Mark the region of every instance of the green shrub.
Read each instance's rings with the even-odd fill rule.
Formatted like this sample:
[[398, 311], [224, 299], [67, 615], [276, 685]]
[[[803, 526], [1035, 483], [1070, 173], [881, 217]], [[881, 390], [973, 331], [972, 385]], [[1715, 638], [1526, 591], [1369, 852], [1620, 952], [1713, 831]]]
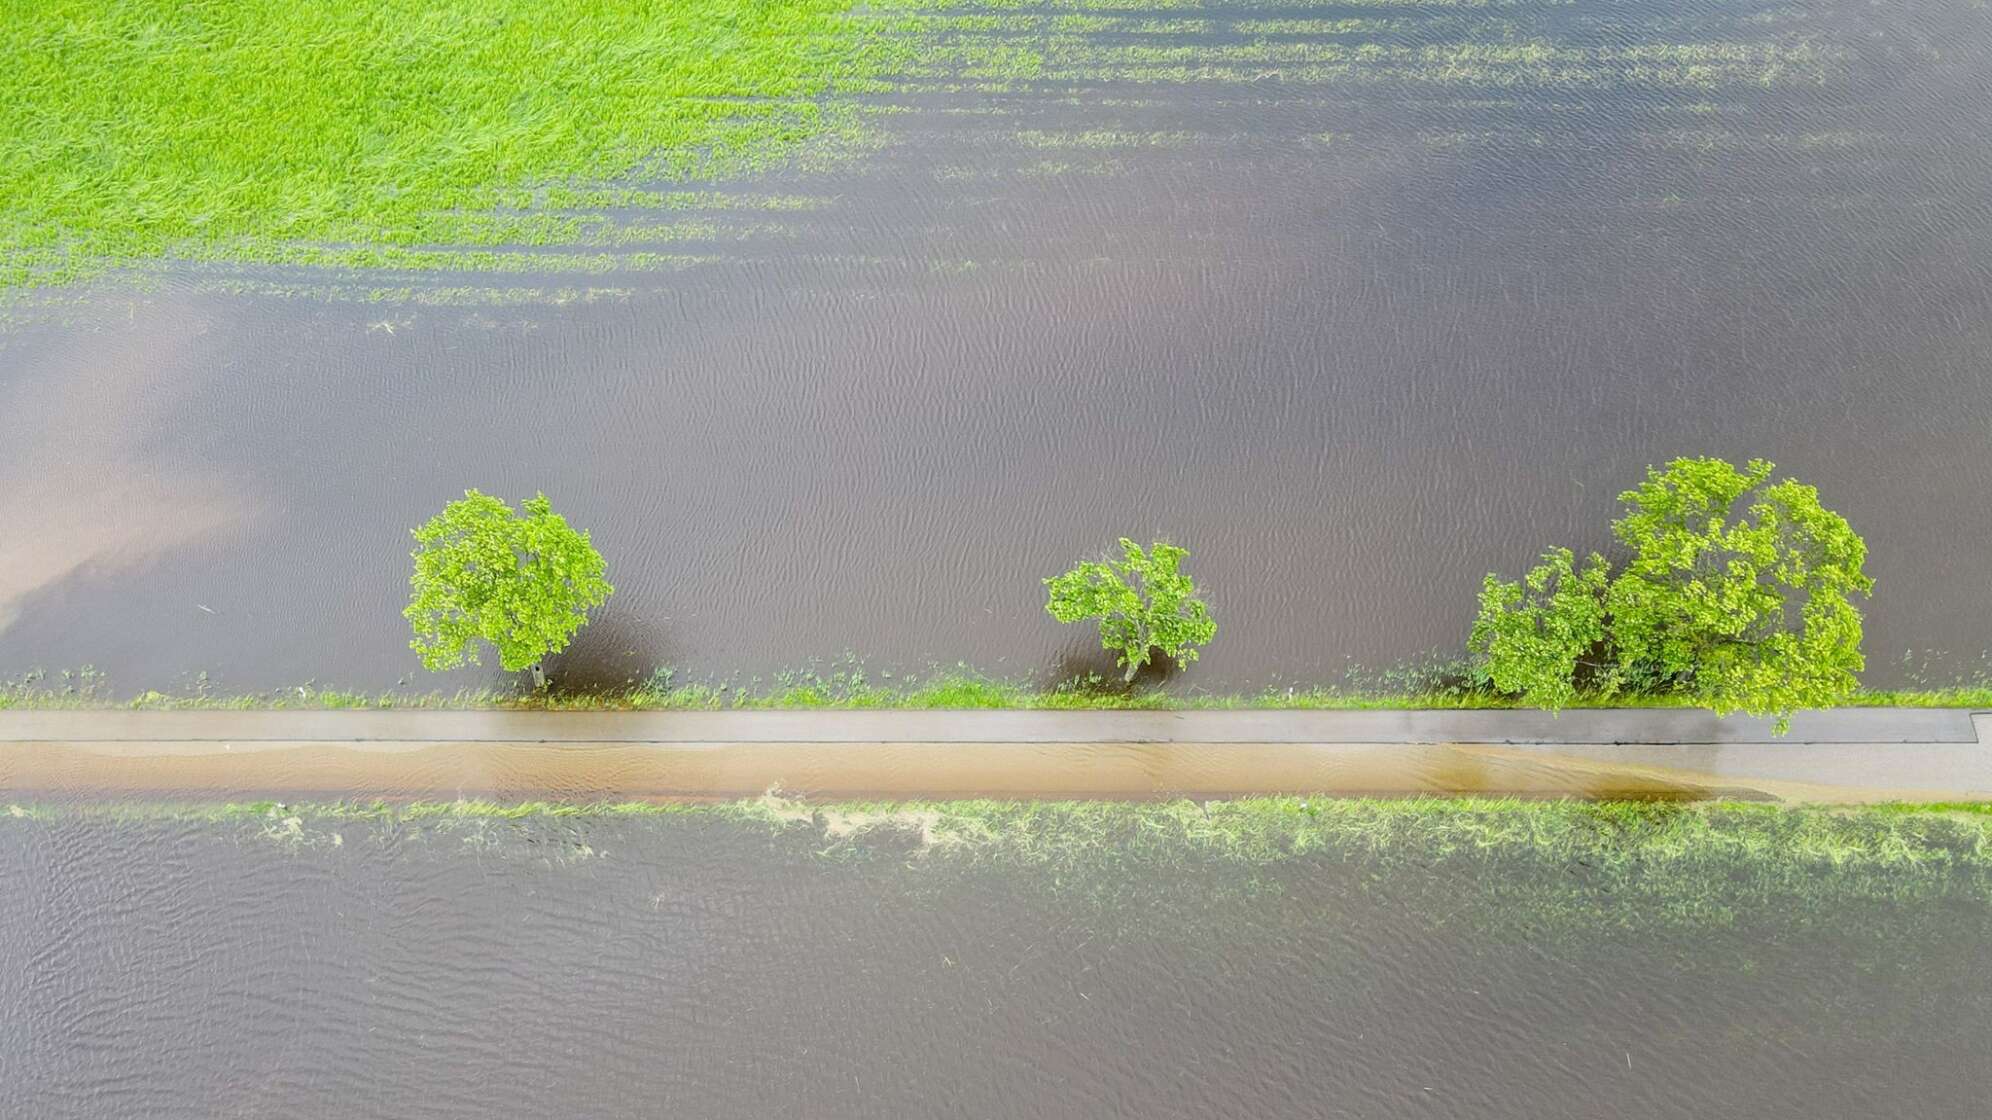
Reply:
[[1116, 661], [1130, 681], [1156, 650], [1183, 664], [1196, 661], [1199, 647], [1211, 641], [1217, 630], [1205, 604], [1195, 596], [1194, 582], [1178, 568], [1188, 551], [1159, 541], [1145, 551], [1131, 539], [1120, 538], [1121, 559], [1083, 562], [1065, 574], [1043, 580], [1048, 590], [1047, 610], [1054, 618], [1066, 623], [1097, 618], [1103, 648], [1117, 652]]
[[1468, 644], [1479, 656], [1477, 679], [1504, 693], [1525, 695], [1533, 704], [1556, 711], [1576, 698], [1581, 661], [1605, 639], [1605, 597], [1609, 582], [1608, 567], [1602, 558], [1593, 553], [1579, 571], [1570, 549], [1557, 548], [1545, 554], [1520, 583], [1503, 581], [1489, 573], [1480, 594], [1480, 610]]
[[503, 502], [473, 489], [413, 533], [416, 540], [410, 602], [404, 613], [415, 633], [411, 645], [427, 669], [440, 670], [479, 663], [478, 640], [493, 644], [506, 671], [535, 668], [545, 656], [560, 651], [585, 622], [588, 610], [602, 604], [614, 590], [605, 577], [605, 563], [586, 532], [572, 529], [542, 494], [523, 502], [517, 514]]
[[1594, 553], [1579, 570], [1569, 549], [1553, 550], [1518, 583], [1487, 576], [1469, 643], [1480, 681], [1552, 710], [1568, 704], [1581, 686], [1609, 696], [1620, 691], [1675, 692], [1722, 715], [1737, 711], [1776, 717], [1781, 733], [1797, 708], [1842, 703], [1857, 690], [1863, 620], [1851, 597], [1870, 593], [1873, 581], [1863, 572], [1866, 546], [1842, 516], [1820, 506], [1816, 489], [1791, 479], [1770, 482], [1773, 464], [1755, 459], [1742, 469], [1715, 458], [1678, 458], [1619, 496], [1629, 506], [1612, 531], [1629, 556], [1617, 575]]

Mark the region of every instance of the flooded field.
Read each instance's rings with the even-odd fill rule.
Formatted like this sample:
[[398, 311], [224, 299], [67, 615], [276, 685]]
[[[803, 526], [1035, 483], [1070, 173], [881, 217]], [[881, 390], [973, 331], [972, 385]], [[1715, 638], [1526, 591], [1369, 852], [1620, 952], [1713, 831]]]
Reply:
[[1616, 492], [1673, 454], [1761, 455], [1816, 486], [1871, 544], [1870, 684], [1937, 683], [1985, 671], [1992, 574], [1992, 409], [1992, 13], [1979, 3], [1365, 3], [929, 6], [864, 13], [916, 50], [832, 105], [831, 126], [781, 162], [717, 180], [644, 178], [529, 194], [424, 233], [443, 242], [268, 246], [241, 255], [189, 252], [94, 282], [16, 294], [0, 344], [0, 674], [95, 665], [120, 690], [325, 684], [381, 689], [417, 672], [403, 621], [409, 529], [468, 485], [515, 498], [543, 488], [605, 553], [619, 594], [555, 673], [571, 683], [620, 682], [666, 664], [697, 677], [753, 675], [854, 651], [876, 670], [952, 665], [1049, 680], [1097, 665], [1086, 642], [1046, 618], [1039, 579], [1127, 534], [1184, 543], [1222, 629], [1192, 678], [1215, 689], [1316, 681], [1461, 645], [1483, 572], [1520, 570], [1545, 545], [1601, 546]]
[[1728, 1116], [1983, 1116], [1992, 889], [1983, 817], [1871, 812], [1398, 803], [824, 807], [766, 801], [703, 809], [504, 813], [492, 807], [351, 810], [37, 806], [0, 818], [0, 879], [16, 885], [0, 915], [0, 1112], [47, 1118], [374, 1115], [420, 1106], [425, 1115], [752, 1116]]
[[[1460, 650], [1483, 572], [1516, 572], [1546, 546], [1603, 547], [1617, 492], [1676, 454], [1765, 457], [1818, 488], [1870, 544], [1869, 685], [1937, 685], [1992, 676], [1992, 10], [1979, 0], [1199, 0], [666, 6], [807, 28], [746, 64], [629, 8], [612, 34], [477, 31], [526, 67], [531, 87], [497, 100], [402, 52], [452, 29], [276, 3], [142, 10], [118, 49], [192, 45], [193, 74], [431, 75], [318, 191], [365, 193], [366, 221], [307, 205], [221, 237], [241, 197], [192, 198], [205, 149], [156, 131], [149, 101], [77, 102], [83, 140], [0, 136], [0, 680], [85, 666], [106, 692], [486, 687], [496, 670], [422, 678], [407, 644], [408, 531], [468, 486], [516, 499], [542, 489], [604, 552], [618, 594], [551, 671], [570, 688], [648, 678], [740, 683], [854, 656], [887, 688], [936, 666], [1047, 685], [1105, 665], [1092, 640], [1048, 619], [1040, 579], [1126, 535], [1180, 542], [1222, 628], [1188, 681], [1215, 690], [1416, 683], [1381, 671]], [[1992, 1078], [1992, 818], [1976, 807], [1684, 805], [1687, 798], [1949, 798], [1985, 789], [1983, 750], [1964, 729], [1894, 753], [1862, 736], [1646, 750], [1609, 736], [1554, 748], [1363, 739], [1003, 742], [952, 725], [918, 740], [826, 742], [815, 726], [715, 750], [691, 732], [654, 744], [577, 713], [426, 713], [471, 731], [403, 742], [273, 713], [259, 736], [162, 732], [214, 714], [143, 712], [112, 738], [0, 743], [0, 1117], [660, 1116], [1984, 1117]], [[394, 144], [456, 155], [445, 94], [489, 132], [551, 121], [588, 147], [577, 182], [521, 142], [520, 182], [458, 183], [456, 165], [383, 156]], [[1, 30], [0, 97], [56, 121], [78, 66], [27, 20]], [[339, 141], [150, 74], [189, 135], [259, 122], [279, 155], [321, 156]], [[280, 34], [216, 40], [246, 11], [361, 28], [353, 58]], [[658, 98], [702, 106], [626, 168], [616, 130]], [[1324, 800], [1321, 791], [1651, 797], [1648, 803]], [[803, 802], [795, 789], [842, 798], [1244, 795], [1246, 801]], [[179, 177], [103, 158], [116, 143], [153, 144]], [[36, 205], [87, 231], [49, 247]], [[565, 84], [570, 55], [618, 98]], [[616, 79], [669, 71], [663, 93]]]

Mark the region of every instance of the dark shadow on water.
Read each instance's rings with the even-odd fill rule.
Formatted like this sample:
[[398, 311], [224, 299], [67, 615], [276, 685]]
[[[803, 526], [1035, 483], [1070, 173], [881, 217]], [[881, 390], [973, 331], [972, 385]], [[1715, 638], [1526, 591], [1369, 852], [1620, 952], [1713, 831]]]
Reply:
[[633, 616], [612, 613], [594, 620], [577, 633], [569, 647], [546, 662], [550, 690], [561, 695], [584, 696], [623, 692], [646, 681], [659, 665], [668, 664], [668, 645], [656, 628]]
[[1127, 696], [1164, 689], [1181, 669], [1174, 660], [1159, 653], [1130, 680], [1125, 678], [1123, 668], [1117, 664], [1114, 653], [1090, 641], [1070, 643], [1060, 650], [1044, 668], [1031, 679], [1032, 686], [1044, 690], [1059, 690], [1104, 696]]

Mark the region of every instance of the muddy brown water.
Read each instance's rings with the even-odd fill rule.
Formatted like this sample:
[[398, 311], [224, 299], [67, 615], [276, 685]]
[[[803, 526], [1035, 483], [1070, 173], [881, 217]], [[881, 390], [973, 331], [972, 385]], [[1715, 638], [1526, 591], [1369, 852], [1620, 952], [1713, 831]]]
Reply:
[[[556, 671], [571, 684], [617, 683], [671, 664], [685, 677], [746, 678], [856, 651], [875, 672], [956, 664], [1048, 681], [1098, 664], [1088, 640], [1045, 617], [1039, 579], [1127, 534], [1186, 543], [1222, 627], [1191, 679], [1216, 689], [1326, 680], [1461, 645], [1482, 573], [1519, 570], [1545, 545], [1604, 547], [1616, 492], [1673, 454], [1765, 455], [1818, 487], [1871, 542], [1870, 682], [1885, 685], [1979, 674], [1988, 642], [1992, 402], [1992, 18], [1981, 4], [1942, 2], [1171, 7], [1171, 19], [1023, 39], [1058, 47], [1034, 81], [912, 75], [865, 104], [882, 146], [854, 162], [715, 185], [736, 202], [798, 197], [810, 208], [692, 211], [718, 231], [651, 246], [700, 258], [680, 269], [623, 264], [607, 274], [166, 269], [146, 286], [12, 314], [0, 356], [0, 676], [94, 664], [118, 688], [379, 687], [419, 675], [401, 622], [409, 528], [468, 485], [516, 498], [543, 488], [607, 553], [618, 596]], [[1551, 64], [1331, 64], [1339, 50], [1493, 49], [1508, 41], [1555, 47]], [[417, 684], [482, 684], [491, 670]]]
[[518, 799], [586, 802], [756, 797], [770, 790], [816, 799], [1161, 798], [1294, 794], [1776, 800], [1813, 803], [1950, 802], [1992, 798], [1992, 717], [1959, 710], [1859, 709], [1798, 713], [1784, 739], [1765, 722], [1667, 708], [1565, 713], [1424, 711], [981, 712], [27, 711], [0, 713], [0, 803], [108, 795], [183, 800]]
[[889, 845], [867, 856], [816, 841], [797, 846], [739, 829], [599, 818], [431, 825], [66, 819], [0, 821], [0, 1114], [45, 1120], [243, 1116], [500, 1116], [1477, 1117], [1983, 1117], [1992, 1021], [1991, 924], [1982, 902], [1838, 902], [1829, 921], [1804, 918], [1812, 891], [1832, 898], [1830, 872], [1816, 867], [1781, 886], [1774, 915], [1746, 896], [1618, 905], [1597, 868], [1582, 863], [1410, 864], [1349, 849], [1245, 872], [1117, 859], [1077, 873], [947, 862]]

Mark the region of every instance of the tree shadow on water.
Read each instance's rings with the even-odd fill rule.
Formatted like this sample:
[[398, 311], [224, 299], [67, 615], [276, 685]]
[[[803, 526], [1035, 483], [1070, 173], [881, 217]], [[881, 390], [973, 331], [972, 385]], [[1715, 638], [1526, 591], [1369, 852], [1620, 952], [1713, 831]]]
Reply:
[[632, 616], [607, 614], [584, 626], [565, 650], [546, 659], [549, 692], [558, 696], [599, 696], [625, 693], [647, 681], [658, 666], [667, 664], [668, 645], [660, 633]]
[[1038, 689], [1079, 695], [1124, 699], [1147, 693], [1163, 691], [1181, 669], [1173, 659], [1158, 653], [1129, 680], [1116, 660], [1116, 654], [1092, 642], [1073, 642], [1060, 649], [1046, 666], [1033, 676], [1031, 684]]

